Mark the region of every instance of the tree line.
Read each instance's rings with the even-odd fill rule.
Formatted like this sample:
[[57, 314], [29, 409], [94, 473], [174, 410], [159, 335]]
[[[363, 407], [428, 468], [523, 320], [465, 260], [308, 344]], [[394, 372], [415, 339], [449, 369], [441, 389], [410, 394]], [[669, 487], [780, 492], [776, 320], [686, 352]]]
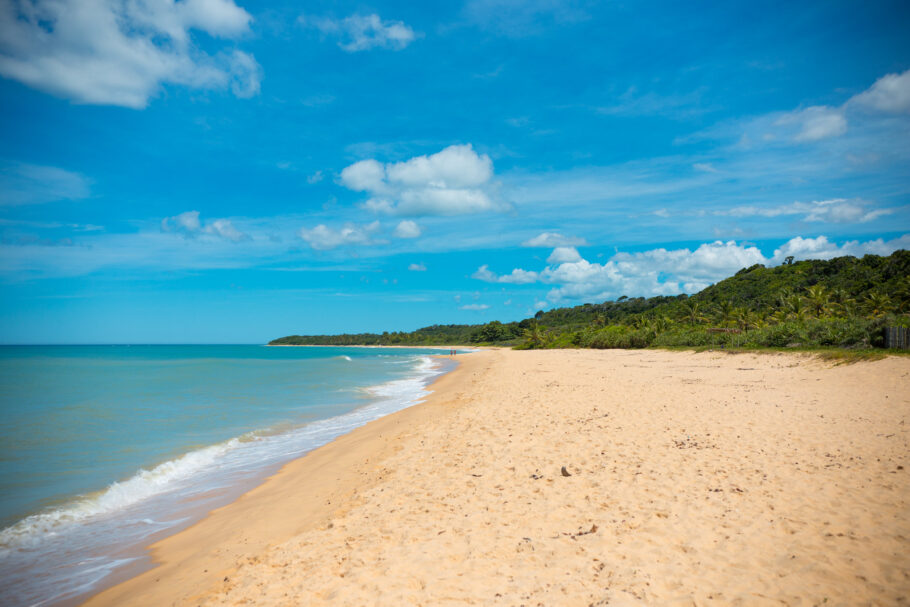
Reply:
[[346, 335], [290, 336], [274, 340], [271, 344], [354, 345], [409, 345], [472, 344], [509, 345], [522, 348], [580, 347], [585, 348], [637, 348], [653, 346], [808, 347], [868, 348], [882, 346], [882, 329], [887, 326], [910, 326], [910, 251], [898, 251], [889, 256], [840, 257], [831, 260], [789, 261], [778, 267], [754, 265], [691, 296], [621, 297], [613, 301], [540, 311], [533, 317], [509, 323], [494, 321], [479, 325], [435, 325], [408, 332]]

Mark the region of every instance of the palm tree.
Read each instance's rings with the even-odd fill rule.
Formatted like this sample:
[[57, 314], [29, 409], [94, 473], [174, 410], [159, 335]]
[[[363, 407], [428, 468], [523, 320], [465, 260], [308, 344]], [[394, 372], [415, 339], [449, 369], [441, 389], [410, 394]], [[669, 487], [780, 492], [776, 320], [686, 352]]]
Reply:
[[633, 327], [640, 330], [650, 328], [652, 323], [652, 319], [644, 316], [639, 316], [632, 321]]
[[725, 325], [728, 324], [733, 317], [735, 309], [732, 303], [728, 300], [723, 300], [719, 305], [718, 310], [720, 318], [721, 324]]
[[805, 300], [802, 296], [794, 294], [786, 298], [786, 309], [789, 316], [799, 321], [804, 321], [807, 313], [807, 308], [805, 304]]
[[657, 334], [661, 333], [669, 329], [672, 324], [672, 320], [666, 315], [662, 315], [655, 318], [652, 324], [652, 328], [655, 332]]
[[875, 291], [868, 293], [864, 301], [866, 310], [872, 317], [880, 317], [885, 315], [894, 310], [894, 304], [888, 295]]
[[752, 322], [752, 314], [746, 307], [736, 307], [733, 311], [731, 316], [741, 330], [746, 330], [751, 327]]
[[776, 323], [780, 323], [786, 321], [788, 317], [788, 310], [784, 307], [780, 307], [776, 309], [771, 313], [770, 318]]
[[708, 320], [704, 314], [703, 307], [700, 302], [694, 302], [690, 300], [682, 304], [684, 319], [691, 324], [698, 324]]
[[831, 297], [832, 301], [838, 304], [842, 304], [850, 298], [849, 293], [845, 289], [841, 288], [836, 288], [831, 291]]
[[897, 310], [902, 313], [910, 312], [910, 276], [906, 276], [899, 281], [898, 282], [895, 291], [896, 296], [899, 300], [896, 306]]
[[530, 348], [540, 348], [546, 346], [547, 336], [541, 331], [537, 322], [532, 322], [529, 328], [524, 330], [523, 335], [526, 341], [526, 345]]
[[820, 284], [816, 284], [807, 288], [807, 294], [806, 298], [809, 309], [814, 314], [816, 318], [820, 318], [828, 313], [830, 308], [831, 298], [829, 293], [825, 286]]

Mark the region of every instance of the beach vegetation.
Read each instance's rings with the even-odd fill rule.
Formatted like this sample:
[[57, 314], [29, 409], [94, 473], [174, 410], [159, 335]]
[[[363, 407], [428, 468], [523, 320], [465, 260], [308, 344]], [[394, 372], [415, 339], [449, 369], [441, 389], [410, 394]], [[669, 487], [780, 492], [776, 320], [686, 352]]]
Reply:
[[617, 348], [678, 347], [739, 349], [782, 348], [801, 349], [826, 348], [865, 351], [884, 346], [884, 327], [910, 327], [910, 251], [900, 250], [889, 256], [840, 257], [829, 260], [792, 261], [771, 268], [757, 263], [693, 295], [642, 297], [623, 296], [615, 300], [537, 312], [533, 317], [516, 322], [493, 321], [479, 325], [435, 325], [410, 332], [321, 336], [291, 336], [273, 340], [273, 344], [367, 345], [502, 345], [528, 349], [553, 348]]

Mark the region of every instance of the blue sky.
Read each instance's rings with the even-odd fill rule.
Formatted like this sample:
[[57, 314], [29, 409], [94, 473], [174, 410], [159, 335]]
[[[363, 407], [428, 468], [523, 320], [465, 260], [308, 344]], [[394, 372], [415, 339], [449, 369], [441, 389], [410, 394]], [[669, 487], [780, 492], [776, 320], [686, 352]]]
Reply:
[[905, 2], [620, 3], [494, 0], [444, 3], [254, 3], [241, 0], [0, 0], [0, 343], [259, 343], [285, 334], [409, 330], [430, 324], [522, 319], [541, 309], [628, 296], [694, 292], [753, 263], [910, 249], [910, 6]]

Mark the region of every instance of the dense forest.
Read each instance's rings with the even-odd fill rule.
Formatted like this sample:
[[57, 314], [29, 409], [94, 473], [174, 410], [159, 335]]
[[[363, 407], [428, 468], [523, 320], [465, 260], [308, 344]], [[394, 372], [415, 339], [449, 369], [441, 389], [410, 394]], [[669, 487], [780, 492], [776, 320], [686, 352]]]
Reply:
[[605, 348], [636, 348], [654, 346], [814, 347], [827, 346], [854, 348], [882, 347], [884, 326], [910, 326], [910, 252], [902, 250], [885, 257], [872, 255], [785, 263], [777, 267], [752, 266], [692, 296], [621, 297], [615, 301], [542, 311], [519, 322], [502, 323], [496, 320], [482, 325], [433, 325], [415, 331], [335, 335], [289, 336], [272, 341], [269, 345], [406, 345], [479, 344], [510, 345], [521, 348], [572, 347]]

